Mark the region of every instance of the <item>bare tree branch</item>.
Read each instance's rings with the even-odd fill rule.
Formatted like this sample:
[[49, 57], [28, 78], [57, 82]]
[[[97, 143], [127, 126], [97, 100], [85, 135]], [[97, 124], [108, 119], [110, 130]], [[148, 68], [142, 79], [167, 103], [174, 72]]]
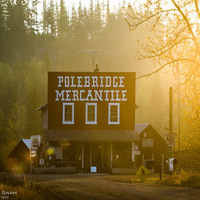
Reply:
[[175, 59], [171, 61], [166, 63], [160, 67], [156, 70], [148, 74], [143, 75], [137, 78], [138, 79], [145, 78], [143, 77], [148, 77], [158, 72], [167, 66], [176, 62], [181, 62], [179, 61], [183, 62], [182, 61], [190, 62], [198, 66], [199, 67], [200, 67], [200, 63], [195, 60], [193, 60], [185, 58], [181, 58], [179, 59]]
[[199, 18], [200, 18], [200, 13], [198, 4], [197, 0], [195, 0], [195, 4], [196, 10], [197, 13]]
[[[192, 40], [192, 41], [194, 40], [190, 37], [187, 37], [183, 38], [178, 41], [173, 43], [173, 45], [169, 46], [171, 47], [166, 46], [163, 48], [158, 50], [154, 52], [152, 52], [150, 53], [154, 55], [147, 56], [149, 55], [142, 57], [144, 58], [139, 58], [139, 60], [141, 60], [153, 58], [158, 57], [166, 53], [171, 50], [175, 47], [182, 42], [186, 40]], [[169, 47], [166, 49], [165, 48], [165, 47]], [[156, 53], [156, 52], [160, 52], [161, 53]]]
[[199, 46], [197, 40], [197, 38], [195, 36], [190, 23], [188, 19], [181, 9], [179, 5], [178, 7], [178, 4], [173, 0], [171, 0], [175, 6], [182, 16], [183, 18], [186, 22], [189, 30], [195, 43], [197, 50], [197, 51], [200, 56], [200, 51]]

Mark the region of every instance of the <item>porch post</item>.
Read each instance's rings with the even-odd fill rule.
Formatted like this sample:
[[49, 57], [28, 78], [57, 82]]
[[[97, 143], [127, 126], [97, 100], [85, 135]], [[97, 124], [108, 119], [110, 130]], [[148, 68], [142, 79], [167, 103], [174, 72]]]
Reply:
[[91, 173], [92, 160], [92, 143], [90, 141], [90, 150], [89, 154], [90, 158], [90, 171]]
[[84, 142], [82, 142], [82, 173], [84, 169]]
[[101, 157], [102, 161], [102, 173], [103, 171], [104, 161], [103, 157], [104, 149], [104, 143], [102, 143], [102, 153], [101, 151], [102, 155], [102, 159]]
[[164, 168], [165, 164], [164, 154], [162, 154], [162, 165], [161, 163], [162, 168], [161, 172], [164, 173], [165, 169], [164, 171], [165, 166]]
[[111, 152], [110, 157], [111, 155], [110, 160], [110, 168], [112, 169], [113, 155], [113, 145], [111, 141], [110, 148], [110, 154]]
[[144, 154], [142, 154], [142, 164], [144, 167]]

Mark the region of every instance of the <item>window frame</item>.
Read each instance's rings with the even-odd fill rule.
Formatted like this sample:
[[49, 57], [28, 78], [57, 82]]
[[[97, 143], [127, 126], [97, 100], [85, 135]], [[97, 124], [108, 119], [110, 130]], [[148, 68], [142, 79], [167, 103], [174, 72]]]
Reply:
[[[74, 124], [74, 103], [63, 103], [63, 124]], [[72, 107], [72, 121], [66, 121], [65, 116], [65, 110], [67, 105], [71, 105]]]
[[[85, 110], [85, 124], [97, 124], [97, 103], [86, 103], [85, 106], [86, 104], [85, 108], [86, 112]], [[88, 106], [89, 106], [92, 105], [95, 107], [95, 120], [93, 121], [88, 121]]]
[[142, 147], [145, 148], [153, 148], [154, 146], [154, 138], [142, 138]]
[[[120, 124], [120, 103], [109, 103], [108, 106], [108, 124]], [[111, 106], [114, 106], [112, 105], [117, 106], [118, 115], [117, 115], [118, 117], [118, 121], [114, 122], [110, 121], [110, 119], [111, 115], [110, 117], [111, 111]]]

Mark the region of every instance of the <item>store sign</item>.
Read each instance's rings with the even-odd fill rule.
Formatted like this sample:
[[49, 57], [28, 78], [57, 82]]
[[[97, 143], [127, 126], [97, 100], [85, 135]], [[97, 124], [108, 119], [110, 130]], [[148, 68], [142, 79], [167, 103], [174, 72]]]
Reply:
[[[103, 122], [105, 118], [108, 122], [106, 115], [108, 115], [108, 103], [116, 103], [120, 104], [120, 113], [121, 117], [125, 116], [125, 112], [126, 110], [126, 115], [130, 117], [131, 123], [134, 124], [135, 100], [135, 73], [105, 73], [97, 72], [99, 73], [82, 72], [84, 73], [77, 72], [71, 73], [73, 72], [49, 72], [48, 77], [48, 110], [49, 114], [48, 125], [50, 129], [62, 129], [67, 127], [71, 129], [92, 129], [95, 127], [91, 125], [86, 128], [85, 123], [85, 104], [88, 103], [97, 103], [97, 123], [95, 129], [99, 126], [100, 129], [104, 129], [107, 127], [100, 128], [100, 125], [106, 125], [106, 122]], [[63, 104], [67, 104], [68, 102], [71, 106], [73, 103], [73, 115], [74, 119], [71, 124], [64, 124], [62, 119], [63, 115]], [[129, 114], [130, 111], [133, 114]], [[104, 110], [104, 113], [101, 112]], [[82, 119], [80, 118], [82, 115]], [[129, 125], [127, 128], [129, 129]]]
[[140, 155], [140, 151], [135, 151], [135, 155]]
[[[124, 82], [125, 77], [123, 76], [70, 76], [57, 76], [57, 88], [55, 91], [55, 101], [89, 101], [127, 101], [127, 90], [123, 89], [125, 87]], [[62, 87], [62, 90], [58, 89]]]

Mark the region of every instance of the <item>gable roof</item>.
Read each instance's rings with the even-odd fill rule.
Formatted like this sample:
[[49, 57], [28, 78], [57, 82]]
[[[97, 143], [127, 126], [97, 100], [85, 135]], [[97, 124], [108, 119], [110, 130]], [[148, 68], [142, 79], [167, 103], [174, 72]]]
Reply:
[[31, 140], [29, 139], [22, 139], [22, 140], [26, 146], [30, 149], [31, 144]]
[[37, 109], [37, 111], [41, 110], [47, 107], [48, 105], [48, 103], [46, 103], [44, 104]]
[[21, 139], [10, 153], [8, 156], [8, 158], [16, 158], [23, 157], [27, 154], [29, 154], [30, 150], [30, 139]]
[[139, 134], [140, 134], [149, 126], [151, 125], [148, 123], [138, 123], [140, 124], [135, 124], [135, 131]]

